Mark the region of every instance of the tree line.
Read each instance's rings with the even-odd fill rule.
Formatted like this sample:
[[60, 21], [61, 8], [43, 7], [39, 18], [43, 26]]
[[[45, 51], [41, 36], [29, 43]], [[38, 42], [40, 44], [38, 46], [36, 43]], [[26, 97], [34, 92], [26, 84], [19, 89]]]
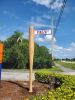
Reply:
[[[3, 53], [3, 68], [6, 68], [9, 69], [7, 68], [14, 69], [12, 68], [17, 69], [28, 69], [29, 67], [29, 61], [28, 48], [29, 44], [27, 39], [23, 38], [23, 32], [15, 31], [12, 36], [11, 36], [5, 40], [0, 42], [3, 42], [4, 46]], [[53, 63], [51, 54], [50, 54], [48, 49], [44, 46], [39, 46], [38, 44], [34, 43], [35, 47], [34, 45], [34, 60], [33, 67], [34, 69], [43, 68], [48, 68], [52, 67], [52, 65]]]
[[53, 59], [56, 61], [62, 61], [60, 60], [65, 61], [75, 61], [75, 58], [64, 58], [62, 59], [58, 58]]

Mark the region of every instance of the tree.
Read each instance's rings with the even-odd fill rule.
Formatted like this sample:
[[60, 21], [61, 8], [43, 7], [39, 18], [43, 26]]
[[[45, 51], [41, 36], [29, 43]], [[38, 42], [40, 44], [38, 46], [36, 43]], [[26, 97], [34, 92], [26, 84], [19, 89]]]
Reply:
[[[5, 68], [24, 68], [25, 67], [25, 63], [24, 63], [24, 52], [22, 53], [22, 51], [25, 51], [23, 49], [24, 48], [24, 43], [25, 41], [23, 43], [22, 45], [17, 42], [18, 37], [21, 37], [21, 39], [23, 34], [22, 32], [16, 31], [16, 32], [14, 32], [14, 34], [5, 41], [4, 41], [4, 46], [5, 48], [4, 48], [3, 64]], [[27, 44], [25, 43], [25, 44]], [[23, 48], [22, 47], [23, 47]], [[22, 48], [22, 49], [21, 48]], [[21, 63], [20, 63], [21, 62]]]
[[[4, 46], [3, 61], [3, 68], [29, 68], [29, 62], [28, 58], [29, 60], [28, 56], [29, 57], [28, 53], [28, 49], [29, 45], [28, 44], [28, 40], [23, 38], [22, 35], [23, 37], [23, 33], [18, 31], [16, 31], [12, 36], [8, 38], [4, 41], [3, 40]], [[35, 46], [34, 53], [34, 68], [48, 68], [48, 67], [50, 68], [52, 64], [52, 58], [50, 53], [49, 55], [49, 50], [44, 46], [40, 46], [35, 43], [35, 44], [34, 48]], [[22, 39], [22, 42], [20, 41], [17, 42], [17, 40], [20, 36], [20, 39]]]

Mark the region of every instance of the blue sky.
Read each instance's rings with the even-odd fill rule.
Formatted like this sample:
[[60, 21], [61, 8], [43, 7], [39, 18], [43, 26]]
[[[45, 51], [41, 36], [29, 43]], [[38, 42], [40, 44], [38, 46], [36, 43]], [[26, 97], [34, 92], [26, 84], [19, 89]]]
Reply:
[[[53, 16], [54, 20], [54, 28], [55, 30], [57, 20], [62, 6], [63, 6], [63, 0], [4, 0], [0, 0], [0, 39], [3, 40], [4, 40], [13, 34], [14, 31], [19, 30], [23, 32], [24, 32], [24, 37], [27, 38], [28, 38], [28, 29], [30, 25], [33, 25], [36, 30], [39, 29], [50, 29], [51, 27], [51, 16]], [[54, 51], [53, 53], [55, 57], [60, 58], [67, 58], [65, 57], [71, 58], [75, 57], [75, 1], [73, 0], [67, 0], [67, 3], [63, 14], [57, 31], [55, 35], [54, 44], [55, 42]], [[51, 37], [47, 35], [45, 36], [35, 36], [35, 42], [39, 44], [40, 45], [44, 45], [48, 48], [50, 49], [50, 41]], [[54, 1], [54, 2], [51, 6], [51, 1], [52, 3]]]

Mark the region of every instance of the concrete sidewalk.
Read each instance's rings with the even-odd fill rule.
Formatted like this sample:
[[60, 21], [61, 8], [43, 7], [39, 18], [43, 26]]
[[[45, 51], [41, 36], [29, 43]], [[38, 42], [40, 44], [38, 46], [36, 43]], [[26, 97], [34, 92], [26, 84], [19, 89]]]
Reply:
[[[15, 81], [13, 80], [20, 81], [29, 81], [29, 70], [2, 70], [2, 77], [1, 75], [3, 81], [4, 80], [10, 80]], [[55, 65], [57, 66], [65, 72], [58, 72], [58, 75], [60, 73], [61, 74], [74, 75], [75, 75], [75, 70], [72, 70], [68, 68], [66, 68], [58, 64]], [[33, 75], [32, 76], [33, 80], [35, 80], [35, 74], [34, 76], [35, 72], [36, 71], [33, 71]], [[57, 73], [56, 71], [55, 73]]]
[[[27, 71], [23, 71], [19, 72], [21, 71], [15, 71], [17, 72], [13, 71], [9, 70], [10, 71], [5, 70], [7, 71], [2, 71], [2, 77], [1, 75], [3, 81], [4, 80], [14, 80], [18, 81], [16, 80], [24, 81], [28, 81], [29, 79], [29, 72]], [[33, 72], [33, 76], [32, 77], [34, 81], [35, 79], [34, 74]]]

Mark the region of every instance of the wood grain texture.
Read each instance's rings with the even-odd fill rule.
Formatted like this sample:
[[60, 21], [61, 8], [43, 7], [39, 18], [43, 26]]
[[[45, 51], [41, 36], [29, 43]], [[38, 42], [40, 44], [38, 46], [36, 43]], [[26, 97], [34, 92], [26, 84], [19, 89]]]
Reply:
[[30, 26], [29, 31], [29, 64], [30, 70], [29, 81], [29, 85], [30, 89], [29, 87], [29, 92], [30, 92], [34, 91], [32, 89], [32, 74], [33, 66], [33, 62], [34, 50], [34, 30], [32, 26]]

